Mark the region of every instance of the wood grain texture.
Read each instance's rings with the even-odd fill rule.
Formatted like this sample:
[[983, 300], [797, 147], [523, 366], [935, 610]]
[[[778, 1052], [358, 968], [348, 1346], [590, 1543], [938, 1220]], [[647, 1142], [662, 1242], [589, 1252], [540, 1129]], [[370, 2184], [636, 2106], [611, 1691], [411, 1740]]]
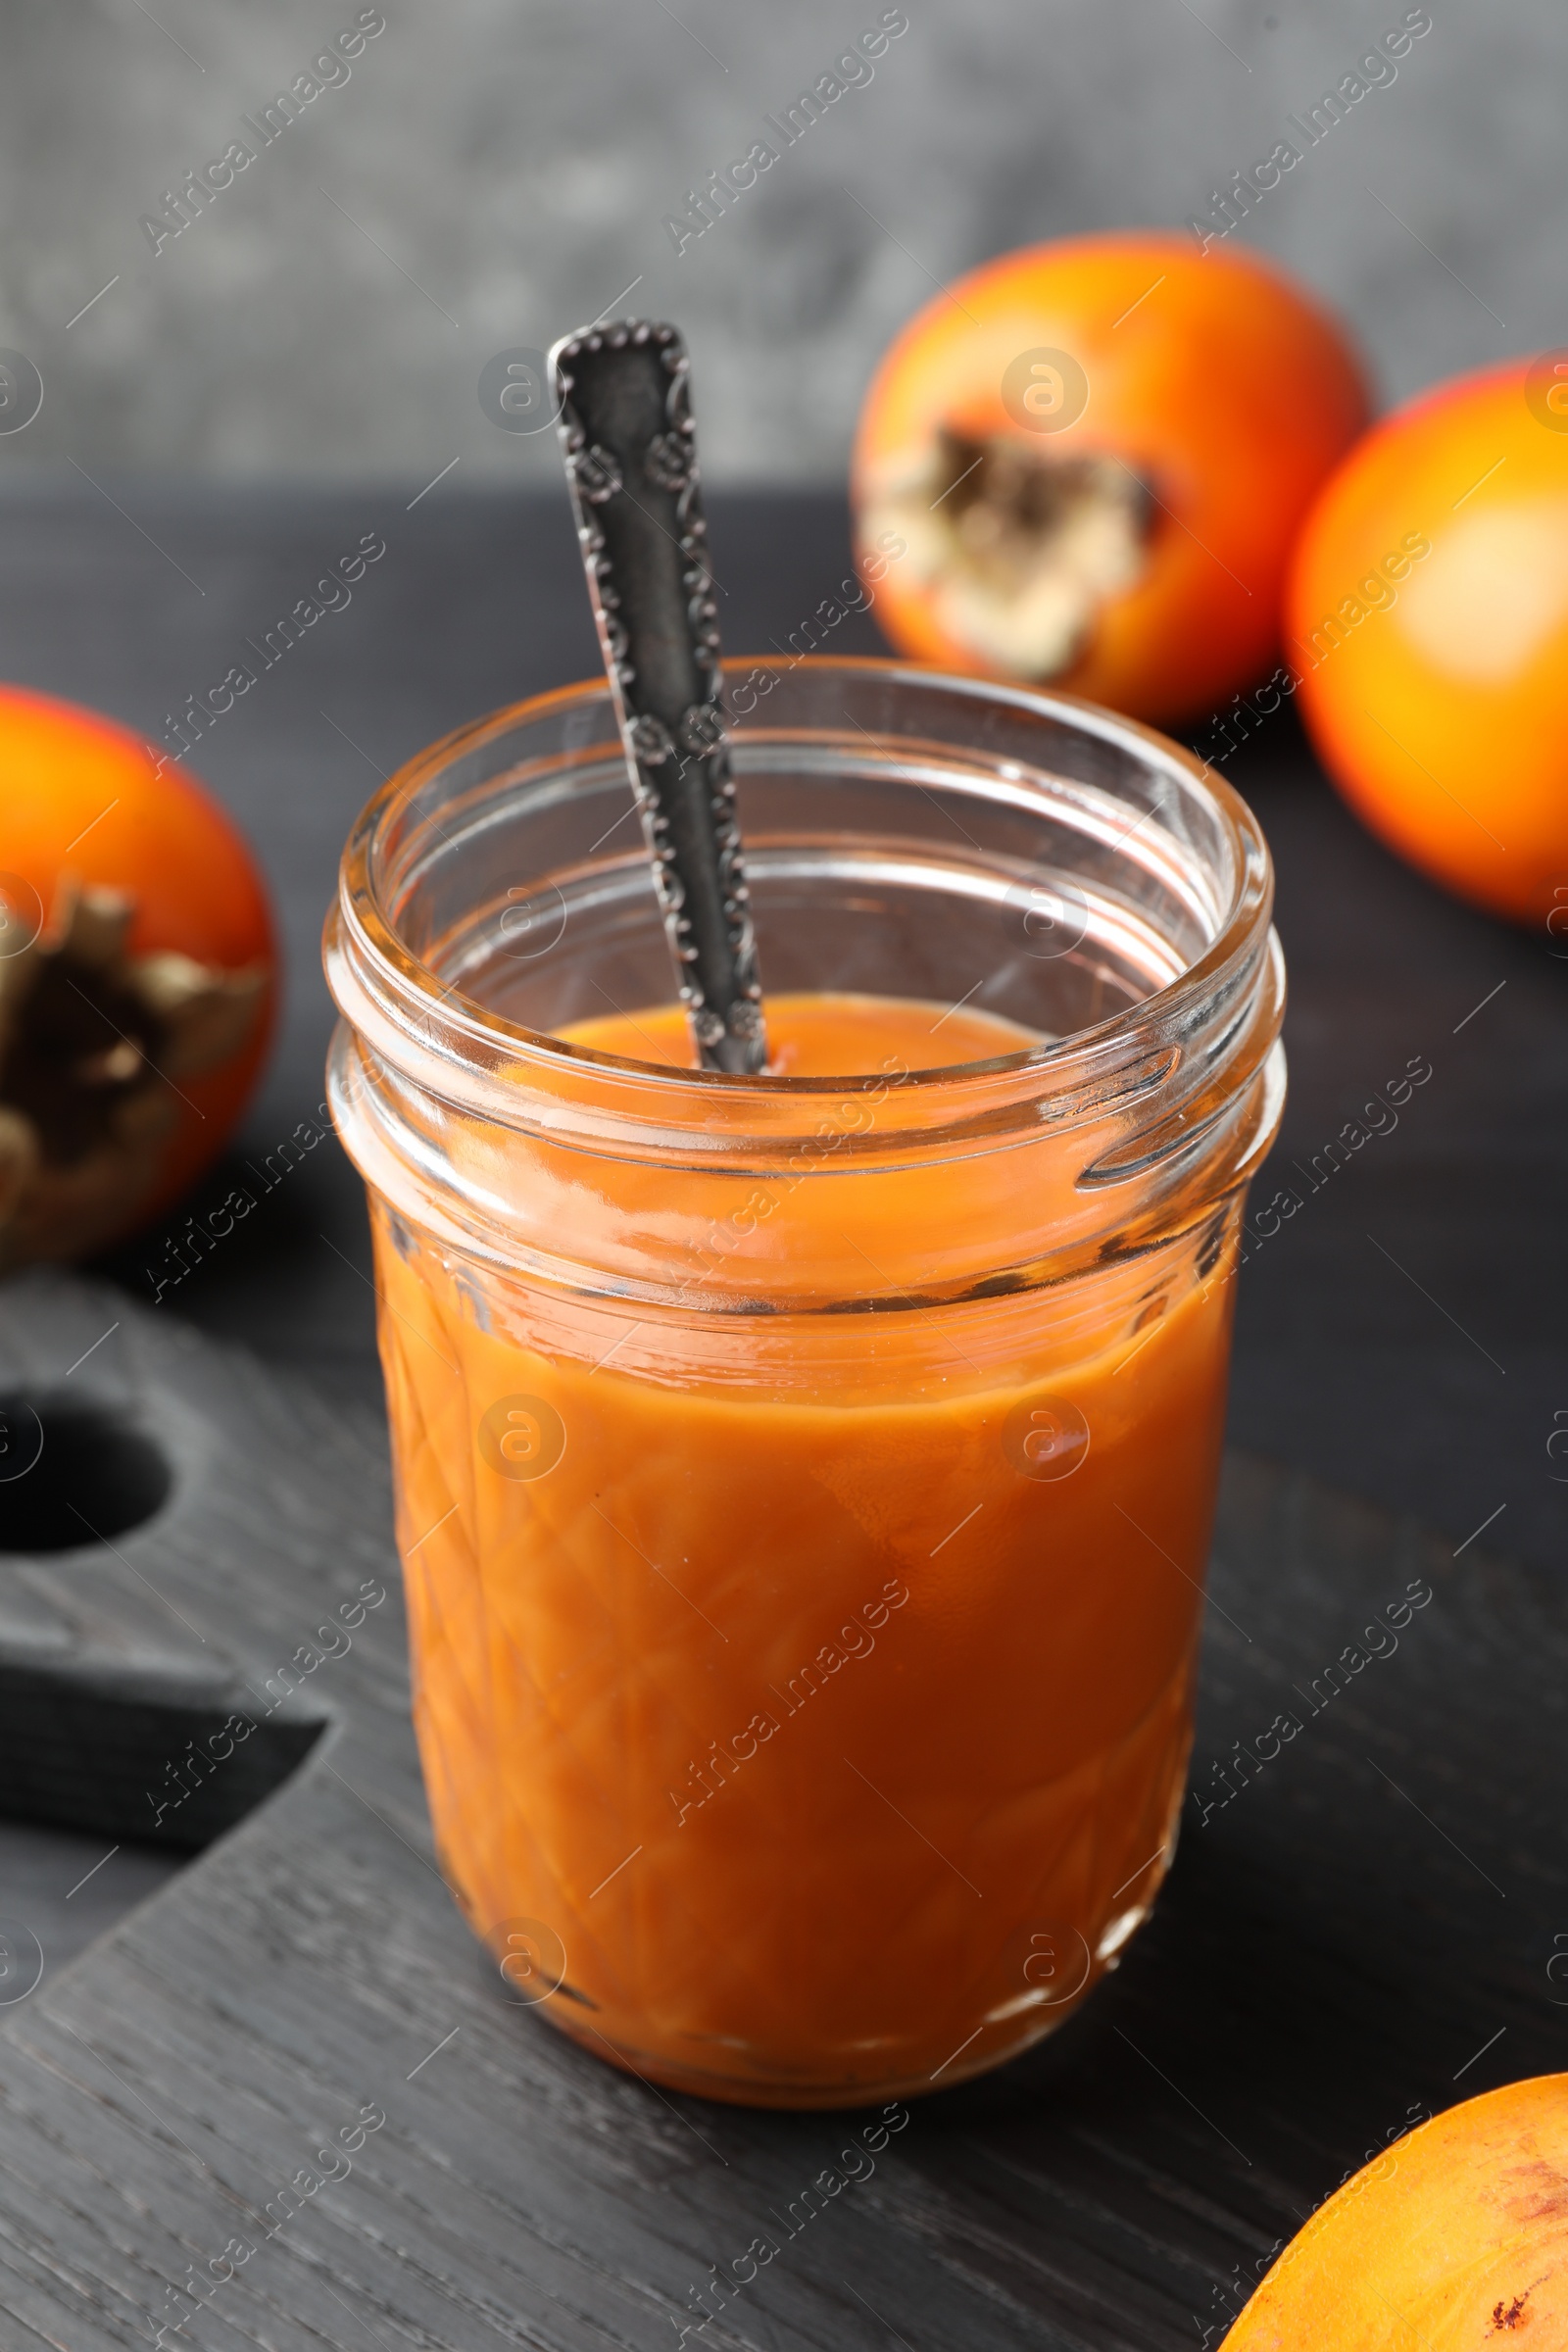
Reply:
[[[186, 1740], [245, 1709], [261, 1727], [156, 1834], [214, 1844], [86, 1954], [0, 2011], [0, 2295], [5, 2352], [166, 2344], [230, 2348], [560, 2348], [723, 2346], [1155, 2352], [1213, 2339], [1270, 2250], [1365, 2152], [1412, 2118], [1503, 2079], [1561, 2065], [1568, 1923], [1562, 1804], [1568, 1636], [1545, 1582], [1243, 1457], [1229, 1464], [1215, 1556], [1195, 1786], [1214, 1794], [1213, 1763], [1292, 1710], [1301, 1732], [1206, 1820], [1191, 1798], [1180, 1857], [1153, 1919], [1083, 2016], [1009, 2071], [914, 2104], [873, 2171], [787, 2235], [789, 2208], [868, 2119], [757, 2114], [664, 2095], [589, 2058], [514, 2004], [472, 1942], [435, 1868], [414, 1748], [382, 1433], [101, 1287], [36, 1276], [0, 1291], [0, 1387], [49, 1392], [114, 1322], [69, 1390], [152, 1434], [176, 1474], [165, 1511], [108, 1545], [0, 1562], [0, 1802], [68, 1823], [143, 1836]], [[349, 1641], [265, 1717], [267, 1683], [368, 1585], [386, 1588]], [[383, 2115], [338, 2179], [277, 2225], [278, 2193], [368, 2110]], [[780, 2252], [700, 2330], [689, 2298], [765, 2232]], [[1434, 1592], [1379, 1658], [1361, 1630], [1413, 1582]], [[1324, 1668], [1357, 1642], [1364, 1660], [1330, 1696]], [[200, 2306], [176, 2292], [192, 2265], [209, 2280]]]

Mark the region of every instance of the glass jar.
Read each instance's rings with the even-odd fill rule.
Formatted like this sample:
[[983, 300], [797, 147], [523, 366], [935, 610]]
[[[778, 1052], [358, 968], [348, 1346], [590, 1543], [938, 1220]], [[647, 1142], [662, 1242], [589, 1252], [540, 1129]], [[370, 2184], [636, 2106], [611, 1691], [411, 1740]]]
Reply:
[[1073, 2012], [1145, 1918], [1171, 1858], [1182, 1802], [1245, 1187], [1274, 1138], [1283, 1102], [1282, 978], [1266, 845], [1242, 800], [1173, 743], [1090, 706], [880, 662], [808, 660], [727, 666], [736, 778], [765, 989], [866, 992], [929, 1004], [933, 1065], [948, 1006], [1004, 1015], [1040, 1041], [985, 1061], [819, 1078], [727, 1076], [596, 1053], [554, 1032], [673, 1000], [662, 928], [604, 683], [578, 685], [487, 717], [422, 754], [371, 800], [349, 840], [325, 957], [340, 1014], [329, 1076], [337, 1128], [368, 1186], [422, 1762], [443, 1870], [512, 1990], [588, 2047], [666, 2085], [748, 2103], [831, 2107], [944, 2087], [1014, 2055]]

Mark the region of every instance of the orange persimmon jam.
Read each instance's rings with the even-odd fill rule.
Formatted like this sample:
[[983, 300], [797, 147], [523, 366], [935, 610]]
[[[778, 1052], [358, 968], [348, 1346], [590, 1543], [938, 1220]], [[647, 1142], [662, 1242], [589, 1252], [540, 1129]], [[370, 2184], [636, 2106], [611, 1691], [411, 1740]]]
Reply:
[[[368, 1182], [420, 1755], [442, 1869], [512, 1999], [649, 2082], [744, 2103], [831, 2107], [947, 2087], [1018, 2052], [1072, 2015], [1147, 1914], [1173, 1854], [1185, 1778], [1246, 1184], [1279, 1123], [1281, 975], [1262, 841], [1243, 806], [1173, 747], [1105, 715], [1025, 697], [996, 719], [995, 757], [970, 749], [990, 690], [873, 664], [823, 664], [822, 696], [872, 741], [896, 680], [918, 751], [821, 754], [817, 707], [780, 683], [779, 790], [748, 809], [745, 732], [736, 745], [764, 983], [770, 1065], [759, 1079], [695, 1070], [683, 1011], [657, 995], [663, 939], [633, 826], [600, 849], [625, 799], [612, 724], [587, 687], [483, 723], [394, 779], [351, 840], [326, 957], [342, 1024], [330, 1071], [337, 1126]], [[1041, 809], [1054, 825], [1050, 885], [1018, 881]], [[1020, 748], [1050, 712], [1052, 773], [1022, 774]], [[949, 772], [930, 749], [948, 723], [960, 746]]]
[[[783, 1380], [749, 1391], [646, 1378], [621, 1348], [594, 1365], [540, 1346], [523, 1301], [393, 1236], [377, 1219], [377, 1276], [417, 1681], [416, 1721], [442, 1863], [520, 1991], [561, 1981], [550, 2005], [560, 2024], [661, 2079], [718, 2093], [854, 2097], [877, 2087], [921, 2088], [995, 2062], [1081, 1997], [1142, 1917], [1166, 1865], [1185, 1784], [1196, 1638], [1222, 1419], [1232, 1286], [1213, 1279], [1145, 1329], [1131, 1313], [1053, 1356], [1047, 1305], [1012, 1370], [920, 1383], [901, 1363], [896, 1314], [887, 1358], [799, 1395]], [[986, 1016], [920, 1004], [803, 995], [769, 1007], [772, 1066], [799, 1075], [891, 1071], [1015, 1051], [1025, 1036]], [[679, 1007], [579, 1024], [572, 1042], [651, 1060], [690, 1060]]]

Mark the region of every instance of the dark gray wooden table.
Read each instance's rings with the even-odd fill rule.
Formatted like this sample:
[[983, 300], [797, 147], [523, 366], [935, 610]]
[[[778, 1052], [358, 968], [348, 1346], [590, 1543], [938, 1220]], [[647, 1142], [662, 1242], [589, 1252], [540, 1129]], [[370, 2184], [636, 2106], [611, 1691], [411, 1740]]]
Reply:
[[[1553, 942], [1511, 934], [1437, 897], [1355, 828], [1282, 715], [1233, 766], [1274, 843], [1291, 986], [1292, 1106], [1260, 1198], [1288, 1183], [1302, 1208], [1256, 1250], [1242, 1283], [1232, 1438], [1286, 1467], [1233, 1464], [1218, 1548], [1210, 1631], [1197, 1777], [1258, 1729], [1413, 1578], [1437, 1596], [1246, 1796], [1189, 1833], [1155, 1921], [1083, 2019], [1016, 2069], [920, 2104], [869, 2182], [849, 2192], [698, 2340], [773, 2345], [1176, 2345], [1215, 2328], [1269, 2247], [1371, 2146], [1417, 2110], [1564, 2060], [1563, 1616], [1558, 1585], [1568, 1405], [1548, 1304], [1561, 1297], [1564, 1048]], [[162, 1826], [181, 1839], [231, 1834], [97, 1940], [168, 1866], [143, 1844], [144, 1786], [234, 1690], [287, 1654], [323, 1593], [390, 1578], [364, 1222], [354, 1176], [327, 1143], [154, 1315], [130, 1311], [84, 1385], [106, 1412], [141, 1412], [184, 1476], [177, 1512], [90, 1555], [0, 1565], [0, 1911], [21, 1927], [0, 1991], [23, 1984], [30, 1934], [47, 1953], [42, 1983], [0, 2007], [0, 2299], [6, 2346], [132, 2344], [190, 2309], [178, 2344], [673, 2344], [689, 2300], [839, 2148], [832, 2118], [760, 2118], [661, 2098], [588, 2061], [498, 1999], [433, 1870], [407, 1725], [396, 1591], [364, 1622], [351, 1652], [217, 1790]], [[328, 1018], [316, 943], [343, 831], [374, 776], [464, 716], [592, 668], [564, 501], [470, 500], [440, 488], [278, 497], [0, 489], [0, 663], [10, 675], [108, 709], [152, 733], [368, 530], [387, 555], [212, 735], [193, 763], [248, 826], [273, 878], [292, 964], [281, 1049], [238, 1149], [258, 1157], [316, 1109]], [[831, 502], [715, 499], [712, 533], [734, 649], [781, 644], [846, 573], [843, 515]], [[0, 1293], [0, 1371], [47, 1390], [163, 1259], [157, 1235], [102, 1269], [120, 1293]], [[364, 2104], [385, 2113], [350, 2169], [262, 2242], [269, 2196]], [[1398, 1121], [1314, 1190], [1313, 1156], [1414, 1055], [1434, 1071]], [[177, 2290], [235, 2235], [258, 2250], [200, 2313]], [[197, 1333], [254, 1349], [276, 1378], [209, 1360]], [[1376, 1499], [1383, 1514], [1334, 1500], [1302, 1472]], [[843, 650], [875, 650], [869, 623], [847, 623]]]
[[[1255, 803], [1274, 850], [1290, 982], [1290, 1102], [1267, 1192], [1297, 1175], [1386, 1080], [1425, 1054], [1435, 1073], [1391, 1133], [1370, 1144], [1256, 1257], [1242, 1286], [1232, 1438], [1446, 1531], [1456, 1544], [1504, 1503], [1493, 1540], [1544, 1566], [1559, 1563], [1568, 1523], [1568, 1463], [1547, 1457], [1554, 1413], [1568, 1409], [1568, 1365], [1552, 1322], [1568, 1290], [1568, 944], [1513, 932], [1442, 897], [1372, 842], [1326, 787], [1286, 707], [1226, 769]], [[269, 626], [366, 530], [388, 542], [346, 609], [320, 622], [200, 745], [192, 763], [245, 824], [272, 879], [291, 954], [289, 1006], [272, 1072], [240, 1143], [244, 1156], [266, 1153], [317, 1105], [330, 1010], [318, 974], [318, 938], [346, 826], [379, 774], [465, 718], [593, 670], [597, 658], [564, 497], [466, 499], [460, 469], [406, 513], [418, 488], [299, 495], [161, 493], [111, 483], [125, 515], [88, 487], [0, 500], [0, 673], [97, 705], [155, 734], [187, 694], [222, 677], [241, 640]], [[375, 1396], [371, 1313], [358, 1188], [336, 1152], [320, 1151], [169, 1301], [172, 1310], [344, 1394]], [[849, 570], [845, 519], [837, 501], [793, 495], [711, 500], [726, 644], [739, 651], [785, 643]], [[147, 1298], [158, 1237], [113, 1269]], [[883, 651], [872, 621], [854, 616], [833, 637], [845, 651]], [[219, 1169], [206, 1188], [220, 1200], [231, 1180]]]

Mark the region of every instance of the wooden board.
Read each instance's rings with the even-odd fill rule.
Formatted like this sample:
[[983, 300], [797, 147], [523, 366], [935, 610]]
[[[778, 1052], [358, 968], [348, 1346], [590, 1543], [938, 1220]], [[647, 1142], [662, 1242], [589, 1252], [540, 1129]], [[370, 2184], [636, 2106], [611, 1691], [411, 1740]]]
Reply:
[[[1189, 1809], [1180, 1857], [1153, 1920], [1081, 2018], [1010, 2071], [914, 2104], [868, 2173], [839, 2160], [867, 2119], [760, 2114], [663, 2095], [585, 2056], [517, 2005], [479, 1956], [434, 1866], [412, 1735], [382, 1434], [103, 1287], [38, 1276], [0, 1291], [0, 1540], [33, 1479], [32, 1534], [74, 1509], [112, 1540], [0, 1563], [0, 1805], [12, 1814], [207, 1850], [74, 1964], [27, 1988], [26, 1921], [9, 1927], [0, 1963], [0, 2297], [7, 2352], [164, 2343], [219, 2348], [594, 2347], [1072, 2347], [1138, 2352], [1213, 2341], [1270, 2253], [1348, 2169], [1415, 2117], [1501, 2080], [1564, 2065], [1568, 1917], [1562, 1798], [1568, 1654], [1561, 1612], [1544, 1581], [1243, 1457], [1229, 1463], [1215, 1559], [1194, 1785], [1206, 1801], [1224, 1792], [1213, 1766], [1287, 1713], [1301, 1727], [1265, 1765], [1230, 1766], [1231, 1800]], [[145, 1525], [109, 1529], [125, 1504], [138, 1430], [173, 1469], [171, 1498]], [[259, 1728], [177, 1804], [172, 1767], [243, 1709]], [[17, 1397], [42, 1398], [46, 1432], [73, 1406], [75, 1434], [12, 1482], [32, 1426]], [[825, 2171], [862, 2173], [789, 2233], [804, 2188]], [[779, 2252], [726, 2298], [714, 2287], [763, 2235]], [[337, 1650], [278, 1698], [306, 1644]], [[1387, 1612], [1413, 1588], [1432, 1595], [1400, 1624]]]

